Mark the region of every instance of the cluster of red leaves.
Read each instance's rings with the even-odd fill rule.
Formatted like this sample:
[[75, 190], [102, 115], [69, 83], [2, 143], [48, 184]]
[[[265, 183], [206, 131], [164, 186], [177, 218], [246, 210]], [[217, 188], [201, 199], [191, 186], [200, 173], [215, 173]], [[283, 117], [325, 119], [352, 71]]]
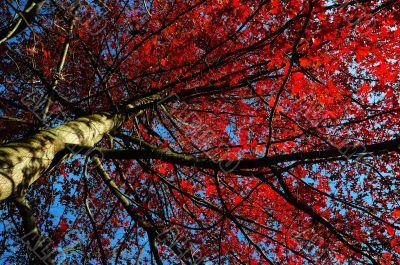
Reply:
[[[136, 120], [130, 119], [122, 130], [162, 148], [214, 159], [241, 159], [300, 152], [331, 148], [360, 143], [366, 144], [392, 138], [399, 130], [399, 5], [383, 1], [288, 1], [191, 0], [187, 1], [153, 0], [151, 6], [135, 0], [124, 5], [118, 1], [107, 1], [106, 5], [93, 6], [85, 3], [79, 13], [68, 56], [57, 90], [81, 109], [88, 112], [108, 111], [112, 106], [109, 98], [121, 104], [146, 94], [160, 91], [177, 98], [172, 102], [147, 110]], [[259, 264], [263, 259], [261, 252], [269, 252], [268, 257], [281, 264], [303, 264], [311, 261], [324, 264], [368, 262], [366, 257], [348, 247], [333, 232], [284, 198], [281, 187], [275, 177], [262, 181], [254, 175], [263, 174], [268, 178], [268, 168], [261, 168], [246, 176], [229, 173], [218, 173], [151, 160], [143, 161], [149, 169], [135, 161], [122, 162], [121, 166], [129, 182], [122, 180], [114, 164], [107, 164], [111, 176], [129, 197], [137, 196], [143, 202], [132, 207], [143, 217], [151, 215], [158, 226], [180, 226], [185, 237], [200, 249], [199, 253], [220, 264]], [[400, 217], [398, 201], [399, 169], [397, 154], [375, 158], [293, 166], [284, 173], [285, 182], [292, 193], [345, 235], [346, 241], [360, 249], [372, 248], [375, 257], [381, 264], [396, 264], [399, 260], [399, 231], [393, 227]], [[90, 207], [96, 208], [95, 213], [106, 254], [116, 257], [121, 245], [128, 250], [121, 259], [137, 255], [143, 233], [134, 223], [101, 182], [93, 168], [90, 183]], [[88, 218], [77, 209], [84, 203], [80, 165], [71, 164], [57, 170], [54, 176], [65, 175], [54, 193], [56, 200], [48, 200], [50, 181], [41, 180], [34, 194], [44, 194], [40, 209], [52, 203], [64, 205], [62, 221], [52, 223], [55, 232], [80, 241], [84, 236], [95, 237]], [[56, 25], [66, 23], [56, 12], [47, 29], [35, 34], [36, 44], [24, 41], [12, 47], [21, 55], [14, 60], [33, 61], [45, 78], [53, 79], [65, 38], [57, 36], [64, 32]], [[18, 70], [3, 52], [1, 71], [8, 80], [0, 97], [16, 99], [29, 95], [32, 86], [39, 78], [27, 75], [15, 79]], [[29, 120], [37, 119], [28, 111], [21, 113], [10, 107], [7, 115]], [[123, 227], [132, 237], [127, 239], [118, 235]], [[16, 128], [2, 122], [9, 134]], [[38, 83], [34, 91], [39, 94], [45, 89]], [[94, 250], [90, 259], [100, 259]], [[170, 252], [166, 247], [162, 254], [168, 257]], [[94, 16], [98, 22], [86, 20]], [[32, 107], [35, 102], [24, 102]], [[59, 107], [68, 114], [70, 110]]]

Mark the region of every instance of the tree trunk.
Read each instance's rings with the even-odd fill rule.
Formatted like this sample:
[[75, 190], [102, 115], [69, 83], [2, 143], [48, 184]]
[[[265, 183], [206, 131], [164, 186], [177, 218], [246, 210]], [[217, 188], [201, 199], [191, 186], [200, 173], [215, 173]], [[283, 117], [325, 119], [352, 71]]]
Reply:
[[15, 195], [20, 195], [23, 191], [43, 174], [72, 155], [66, 155], [68, 150], [68, 144], [89, 146], [93, 146], [102, 139], [105, 134], [119, 127], [122, 123], [124, 118], [119, 114], [101, 113], [79, 118], [56, 127], [46, 130], [41, 131], [33, 136], [5, 144], [0, 146], [0, 201], [4, 200]]

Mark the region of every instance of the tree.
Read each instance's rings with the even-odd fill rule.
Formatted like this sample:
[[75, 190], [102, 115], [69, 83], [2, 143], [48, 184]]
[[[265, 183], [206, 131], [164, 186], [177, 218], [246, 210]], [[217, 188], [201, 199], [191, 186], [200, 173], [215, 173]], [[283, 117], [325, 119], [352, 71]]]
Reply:
[[48, 1], [27, 0], [23, 1], [2, 1], [0, 11], [4, 22], [0, 32], [0, 112], [1, 143], [0, 148], [0, 193], [2, 221], [2, 264], [8, 264], [221, 264], [400, 264], [399, 123], [399, 2], [394, 0], [374, 1], [263, 0], [241, 1], [234, 0]]

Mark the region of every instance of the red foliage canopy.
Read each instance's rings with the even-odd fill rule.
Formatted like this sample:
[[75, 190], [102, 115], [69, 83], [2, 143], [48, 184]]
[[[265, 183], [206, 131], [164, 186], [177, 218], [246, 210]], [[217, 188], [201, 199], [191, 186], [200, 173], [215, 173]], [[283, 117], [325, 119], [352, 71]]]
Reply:
[[[51, 247], [66, 250], [54, 256], [59, 261], [96, 264], [133, 264], [136, 260], [144, 263], [171, 264], [178, 261], [187, 264], [394, 264], [400, 263], [399, 138], [400, 4], [394, 0], [364, 1], [299, 0], [281, 1], [196, 0], [102, 1], [45, 1], [30, 25], [0, 44], [0, 128], [2, 141], [11, 141], [92, 113], [124, 113], [124, 123], [95, 146], [103, 159], [76, 155], [39, 179], [27, 192], [41, 234], [51, 240]], [[20, 243], [21, 225], [15, 220], [13, 203], [2, 203], [4, 228], [0, 231], [4, 238], [3, 259], [7, 262], [25, 262], [33, 257], [26, 252], [10, 255], [19, 248], [25, 248]], [[156, 99], [143, 105], [134, 114], [126, 112], [130, 104], [151, 95], [158, 95]], [[10, 19], [15, 12], [7, 1], [1, 15]]]

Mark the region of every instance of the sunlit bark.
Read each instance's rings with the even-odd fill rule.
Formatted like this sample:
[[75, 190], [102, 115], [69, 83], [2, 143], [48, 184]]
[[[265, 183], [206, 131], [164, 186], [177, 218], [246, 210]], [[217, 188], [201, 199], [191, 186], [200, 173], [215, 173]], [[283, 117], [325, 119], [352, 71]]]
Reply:
[[71, 121], [57, 127], [41, 131], [33, 136], [5, 144], [0, 147], [0, 200], [6, 199], [13, 195], [21, 193], [27, 187], [35, 181], [44, 173], [68, 157], [65, 152], [69, 144], [79, 144], [87, 146], [92, 146], [99, 142], [105, 134], [120, 126], [123, 119], [122, 115], [103, 113], [79, 118], [74, 121]]

